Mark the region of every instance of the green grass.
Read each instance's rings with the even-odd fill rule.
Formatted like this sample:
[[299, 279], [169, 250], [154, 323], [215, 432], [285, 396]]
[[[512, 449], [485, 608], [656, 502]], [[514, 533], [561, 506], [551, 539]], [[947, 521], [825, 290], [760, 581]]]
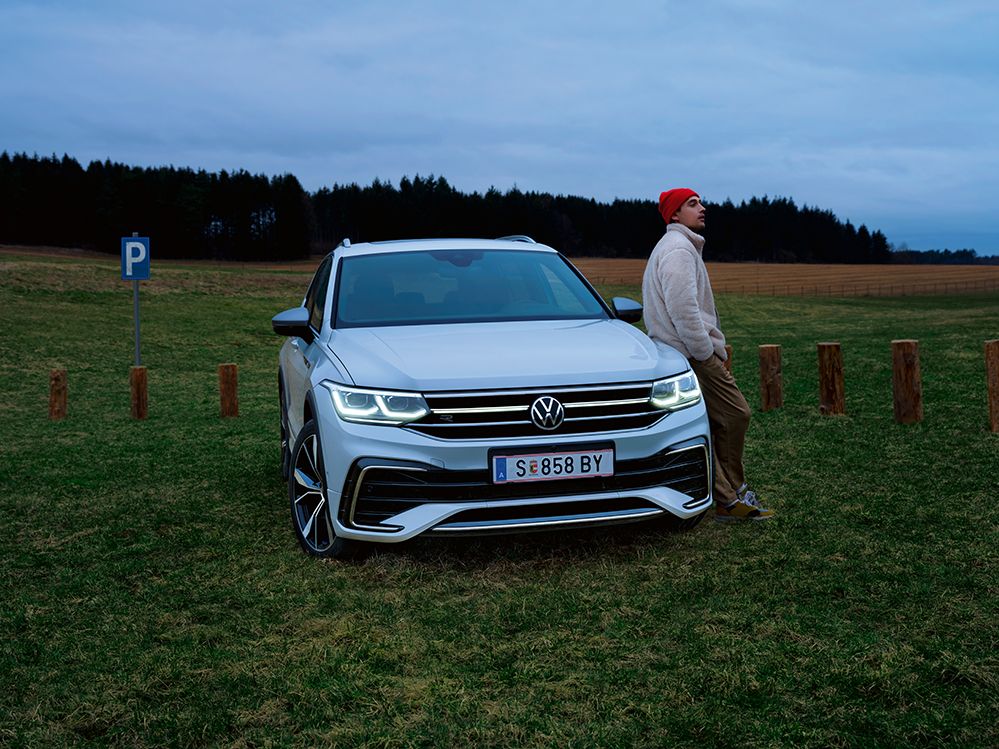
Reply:
[[[671, 536], [655, 526], [469, 541], [419, 541], [353, 565], [316, 562], [304, 556], [295, 544], [277, 464], [276, 337], [269, 331], [269, 316], [300, 301], [307, 279], [300, 274], [156, 268], [143, 293], [144, 363], [149, 366], [150, 416], [144, 423], [129, 419], [128, 371], [132, 355], [130, 286], [118, 280], [118, 265], [0, 256], [0, 555], [0, 744], [11, 746], [113, 745], [254, 746], [994, 746], [999, 744], [999, 575], [996, 497], [999, 492], [999, 436], [987, 432], [982, 342], [998, 335], [999, 301], [994, 296], [848, 300], [723, 296], [718, 306], [735, 352], [735, 372], [756, 412], [747, 447], [748, 475], [778, 517], [768, 524], [734, 528], [706, 522], [690, 533]], [[903, 427], [892, 421], [890, 340], [920, 340], [926, 419]], [[830, 418], [818, 415], [816, 342], [843, 343], [848, 415]], [[786, 407], [758, 414], [756, 345], [782, 344]], [[216, 367], [227, 360], [240, 364], [240, 418], [219, 420]], [[69, 419], [47, 420], [48, 371], [61, 366], [69, 369]]]

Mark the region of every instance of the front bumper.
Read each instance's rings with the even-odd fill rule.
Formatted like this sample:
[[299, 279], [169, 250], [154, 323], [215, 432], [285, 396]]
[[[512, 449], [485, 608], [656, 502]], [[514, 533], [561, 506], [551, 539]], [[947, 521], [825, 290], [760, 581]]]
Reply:
[[[570, 436], [461, 441], [436, 439], [405, 428], [347, 423], [338, 418], [328, 398], [317, 398], [316, 413], [324, 455], [327, 494], [337, 536], [384, 543], [401, 542], [422, 534], [476, 534], [629, 522], [669, 513], [681, 519], [698, 515], [711, 505], [711, 463], [709, 429], [703, 403], [672, 413], [649, 429]], [[491, 483], [488, 456], [490, 449], [515, 449], [530, 446], [542, 449], [582, 447], [596, 442], [613, 443], [615, 451], [615, 476], [496, 486]]]

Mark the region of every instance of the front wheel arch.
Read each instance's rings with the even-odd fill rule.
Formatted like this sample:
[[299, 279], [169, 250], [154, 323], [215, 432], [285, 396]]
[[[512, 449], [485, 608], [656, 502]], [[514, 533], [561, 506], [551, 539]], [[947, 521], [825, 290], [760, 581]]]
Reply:
[[289, 470], [291, 450], [290, 440], [291, 440], [287, 409], [287, 399], [283, 376], [279, 369], [278, 378], [279, 414], [281, 475], [283, 479], [287, 479], [289, 474]]

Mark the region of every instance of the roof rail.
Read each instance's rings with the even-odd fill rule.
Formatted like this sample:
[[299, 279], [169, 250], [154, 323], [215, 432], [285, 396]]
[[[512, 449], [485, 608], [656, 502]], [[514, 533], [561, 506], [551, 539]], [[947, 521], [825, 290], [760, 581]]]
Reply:
[[503, 240], [521, 242], [527, 243], [536, 244], [536, 241], [530, 237], [526, 235], [521, 235], [510, 235], [497, 238], [499, 240]]

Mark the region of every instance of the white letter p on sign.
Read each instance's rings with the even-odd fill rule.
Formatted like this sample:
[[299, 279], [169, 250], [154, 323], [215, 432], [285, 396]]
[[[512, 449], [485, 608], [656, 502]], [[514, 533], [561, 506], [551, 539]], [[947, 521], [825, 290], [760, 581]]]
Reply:
[[145, 260], [146, 254], [146, 249], [144, 244], [140, 242], [128, 241], [126, 244], [126, 273], [129, 277], [133, 274], [132, 267], [134, 263], [141, 263]]

